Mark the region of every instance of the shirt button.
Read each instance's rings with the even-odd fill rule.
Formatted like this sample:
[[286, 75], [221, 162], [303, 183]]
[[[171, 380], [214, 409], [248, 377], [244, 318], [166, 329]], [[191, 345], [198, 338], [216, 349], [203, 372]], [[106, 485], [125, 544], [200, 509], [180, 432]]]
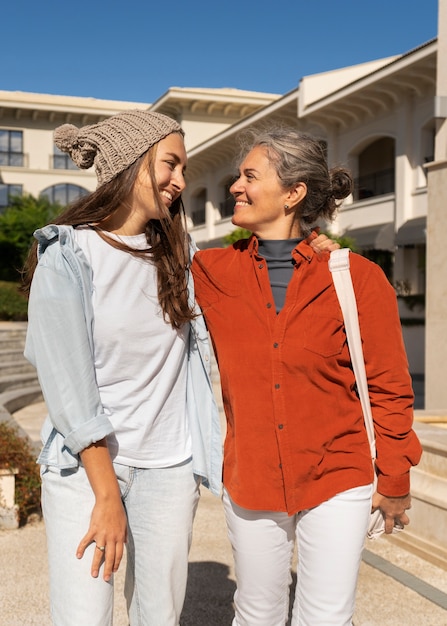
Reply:
[[275, 384], [275, 389], [279, 389], [280, 388], [280, 384]]
[[264, 265], [264, 263], [263, 265], [262, 263], [258, 265], [258, 267], [259, 269], [263, 269]]
[[266, 306], [268, 309], [272, 307], [272, 305], [269, 301], [269, 304], [268, 302]]
[[279, 345], [276, 341], [273, 345], [274, 348], [278, 348]]
[[283, 424], [279, 424], [278, 427], [280, 430], [283, 429]]

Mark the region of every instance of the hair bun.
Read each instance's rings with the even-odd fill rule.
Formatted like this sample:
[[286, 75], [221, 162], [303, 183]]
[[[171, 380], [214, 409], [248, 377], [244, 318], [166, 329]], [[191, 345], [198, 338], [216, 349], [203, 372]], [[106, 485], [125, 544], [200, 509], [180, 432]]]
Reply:
[[349, 171], [343, 168], [339, 167], [340, 168], [334, 168], [330, 171], [330, 175], [332, 188], [332, 192], [335, 199], [339, 200], [345, 198], [352, 193], [353, 189], [353, 180], [351, 175]]

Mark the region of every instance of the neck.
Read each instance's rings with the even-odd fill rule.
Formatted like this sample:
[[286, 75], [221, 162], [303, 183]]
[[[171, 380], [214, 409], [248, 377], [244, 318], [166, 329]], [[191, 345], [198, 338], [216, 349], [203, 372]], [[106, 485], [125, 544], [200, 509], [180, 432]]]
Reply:
[[279, 240], [296, 239], [302, 237], [298, 224], [294, 223], [289, 227], [283, 227], [279, 229], [277, 225], [272, 226], [272, 228], [258, 228], [254, 233], [259, 239], [270, 240]]

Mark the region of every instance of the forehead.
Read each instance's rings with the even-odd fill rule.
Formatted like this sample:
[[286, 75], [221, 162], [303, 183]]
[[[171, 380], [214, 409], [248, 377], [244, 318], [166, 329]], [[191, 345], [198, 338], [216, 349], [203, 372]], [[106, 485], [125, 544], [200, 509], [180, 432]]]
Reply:
[[268, 169], [274, 169], [272, 164], [268, 156], [268, 152], [266, 146], [256, 146], [250, 150], [242, 162], [241, 167], [242, 170], [249, 169], [255, 169], [259, 171], [264, 171]]
[[187, 159], [185, 147], [183, 137], [180, 133], [174, 132], [176, 133], [172, 133], [163, 139], [159, 141], [157, 149], [157, 154], [171, 154], [177, 156], [179, 160], [185, 163]]
[[244, 168], [249, 167], [266, 167], [270, 165], [270, 161], [268, 157], [267, 147], [262, 146], [254, 146], [245, 156], [242, 165]]

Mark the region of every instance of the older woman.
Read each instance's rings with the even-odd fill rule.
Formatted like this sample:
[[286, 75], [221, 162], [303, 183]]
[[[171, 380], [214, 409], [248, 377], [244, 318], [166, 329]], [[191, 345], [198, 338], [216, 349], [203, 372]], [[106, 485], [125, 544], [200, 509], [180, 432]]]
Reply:
[[316, 255], [310, 243], [315, 236], [311, 229], [320, 219], [332, 219], [340, 201], [352, 192], [351, 174], [340, 167], [329, 172], [322, 143], [293, 129], [281, 128], [258, 132], [253, 130], [243, 145], [238, 178], [230, 189], [235, 199], [234, 224], [254, 232], [251, 237], [223, 250], [205, 250], [196, 254], [192, 266], [198, 300], [210, 331], [219, 365], [227, 425], [224, 455], [224, 503], [237, 576], [234, 626], [278, 626], [287, 623], [291, 560], [296, 538], [298, 547], [298, 578], [292, 624], [351, 625], [358, 572], [371, 505], [382, 509], [388, 533], [396, 520], [407, 525], [410, 502], [409, 469], [420, 460], [421, 448], [412, 427], [412, 390], [394, 292], [380, 268], [363, 257], [351, 254], [351, 268], [356, 294], [377, 443], [378, 490], [373, 496], [373, 473], [369, 447], [348, 350], [342, 316], [328, 266], [329, 254]]

